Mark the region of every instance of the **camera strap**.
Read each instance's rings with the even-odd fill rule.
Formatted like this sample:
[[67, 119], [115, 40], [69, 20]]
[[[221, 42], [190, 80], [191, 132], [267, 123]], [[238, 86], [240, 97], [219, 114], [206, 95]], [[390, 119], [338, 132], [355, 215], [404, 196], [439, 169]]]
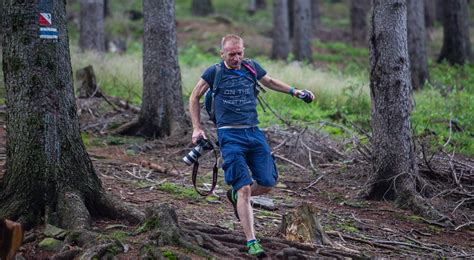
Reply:
[[193, 167], [192, 180], [196, 192], [202, 196], [206, 196], [210, 195], [213, 191], [217, 183], [218, 171], [217, 162], [218, 164], [218, 156], [216, 150], [213, 150], [215, 157], [215, 162], [213, 168], [213, 175], [212, 184], [210, 190], [205, 192], [201, 192], [197, 187], [196, 182], [199, 165], [199, 164], [198, 160], [196, 160]]

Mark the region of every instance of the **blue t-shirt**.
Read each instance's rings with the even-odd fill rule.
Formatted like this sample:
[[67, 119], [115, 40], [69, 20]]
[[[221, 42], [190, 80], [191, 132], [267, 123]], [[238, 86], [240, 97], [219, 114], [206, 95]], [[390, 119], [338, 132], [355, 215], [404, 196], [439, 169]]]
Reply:
[[[214, 99], [216, 123], [217, 127], [236, 125], [248, 125], [255, 126], [259, 124], [256, 108], [256, 96], [254, 84], [254, 74], [242, 64], [240, 69], [227, 69], [222, 60], [220, 64], [222, 71], [222, 77], [217, 88]], [[216, 65], [213, 65], [206, 70], [201, 77], [203, 79], [212, 87], [214, 81], [216, 70]], [[258, 81], [268, 73], [260, 66], [257, 62], [253, 61]]]

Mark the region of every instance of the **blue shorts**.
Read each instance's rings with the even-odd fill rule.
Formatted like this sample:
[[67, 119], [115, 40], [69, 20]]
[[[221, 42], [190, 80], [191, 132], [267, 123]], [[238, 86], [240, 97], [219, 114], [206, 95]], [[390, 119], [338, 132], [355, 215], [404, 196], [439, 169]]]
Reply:
[[224, 162], [222, 166], [225, 173], [225, 180], [227, 184], [232, 185], [235, 192], [244, 186], [253, 184], [253, 178], [260, 186], [271, 187], [276, 185], [278, 174], [270, 148], [262, 131], [257, 127], [251, 127], [242, 129], [229, 128], [225, 129], [218, 129], [218, 138], [220, 149]]

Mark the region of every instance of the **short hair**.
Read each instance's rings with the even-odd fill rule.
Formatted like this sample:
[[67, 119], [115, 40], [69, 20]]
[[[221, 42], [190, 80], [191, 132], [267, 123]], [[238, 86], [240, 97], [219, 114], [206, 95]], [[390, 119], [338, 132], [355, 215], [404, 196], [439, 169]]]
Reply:
[[243, 40], [240, 36], [233, 34], [228, 34], [223, 37], [221, 41], [221, 49], [222, 51], [226, 43], [230, 41], [237, 42], [242, 42], [243, 45]]

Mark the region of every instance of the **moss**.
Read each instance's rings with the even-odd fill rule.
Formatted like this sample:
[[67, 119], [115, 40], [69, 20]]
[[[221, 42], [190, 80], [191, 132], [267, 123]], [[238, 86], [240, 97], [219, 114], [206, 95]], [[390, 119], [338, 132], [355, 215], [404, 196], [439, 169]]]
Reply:
[[177, 260], [178, 258], [173, 251], [169, 250], [163, 250], [161, 253], [161, 255], [167, 259], [172, 260]]
[[354, 223], [346, 222], [344, 223], [338, 223], [337, 226], [338, 227], [344, 230], [345, 231], [352, 233], [356, 233], [359, 232], [359, 229], [352, 224]]

